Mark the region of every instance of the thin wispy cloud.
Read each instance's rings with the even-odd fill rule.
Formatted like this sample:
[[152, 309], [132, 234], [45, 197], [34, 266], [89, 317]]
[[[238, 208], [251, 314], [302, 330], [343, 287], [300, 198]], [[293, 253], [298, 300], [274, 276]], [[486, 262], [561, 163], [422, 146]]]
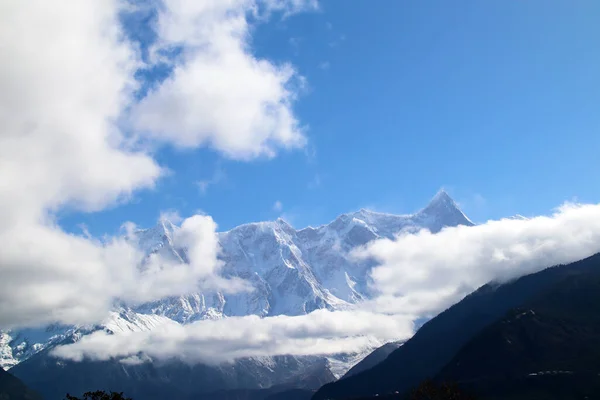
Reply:
[[212, 175], [209, 179], [205, 179], [197, 181], [196, 184], [201, 195], [206, 195], [210, 186], [216, 185], [226, 180], [227, 176], [225, 172], [221, 167], [217, 167]]
[[288, 43], [289, 43], [292, 49], [294, 55], [299, 55], [300, 51], [300, 47], [302, 40], [301, 38], [297, 37], [292, 37], [288, 39]]
[[317, 173], [317, 174], [314, 175], [313, 179], [309, 181], [308, 186], [307, 184], [308, 189], [315, 189], [321, 186], [322, 181], [321, 176], [321, 175]]
[[277, 200], [273, 205], [273, 211], [277, 212], [281, 212], [283, 209], [283, 205], [281, 201]]
[[335, 38], [329, 41], [328, 44], [331, 48], [336, 47], [342, 44], [346, 39], [346, 35], [342, 34], [340, 35], [339, 35]]
[[169, 210], [165, 211], [161, 211], [159, 218], [159, 222], [165, 222], [167, 221], [174, 224], [180, 224], [184, 220], [181, 216], [177, 210]]

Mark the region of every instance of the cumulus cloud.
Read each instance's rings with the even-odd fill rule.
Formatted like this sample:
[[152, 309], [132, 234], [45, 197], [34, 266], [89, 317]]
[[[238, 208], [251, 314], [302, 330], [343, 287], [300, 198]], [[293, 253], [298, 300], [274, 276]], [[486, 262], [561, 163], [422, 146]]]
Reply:
[[372, 345], [369, 338], [374, 336], [387, 340], [395, 340], [410, 337], [414, 325], [407, 319], [395, 316], [389, 316], [361, 311], [344, 311], [332, 312], [324, 310], [319, 310], [303, 316], [281, 316], [262, 318], [257, 316], [233, 317], [220, 320], [207, 320], [195, 322], [189, 325], [169, 324], [162, 325], [150, 331], [114, 335], [98, 332], [84, 337], [76, 343], [56, 348], [53, 352], [55, 356], [80, 361], [86, 357], [95, 360], [105, 360], [113, 358], [125, 358], [126, 362], [138, 362], [137, 354], [142, 353], [152, 358], [167, 359], [176, 356], [187, 362], [221, 363], [244, 357], [280, 355], [325, 355], [352, 352]]
[[299, 122], [294, 115], [292, 106], [303, 80], [290, 64], [278, 64], [253, 56], [250, 45], [250, 16], [261, 18], [275, 11], [288, 14], [315, 7], [316, 2], [303, 0], [207, 0], [203, 1], [183, 0], [165, 0], [160, 8], [157, 25], [158, 40], [154, 47], [154, 54], [162, 54], [173, 49], [180, 49], [180, 56], [173, 60], [158, 57], [159, 62], [174, 63], [173, 72], [159, 87], [153, 90], [132, 109], [132, 122], [137, 129], [154, 139], [167, 141], [181, 147], [193, 147], [208, 145], [233, 159], [245, 159], [261, 156], [273, 157], [278, 148], [291, 148], [304, 146], [306, 140]]
[[103, 2], [75, 2], [67, 9], [42, 1], [5, 3], [1, 6], [0, 33], [5, 40], [0, 55], [0, 118], [2, 129], [0, 149], [2, 220], [39, 219], [45, 210], [55, 208], [66, 203], [86, 211], [96, 211], [141, 187], [151, 187], [162, 171], [149, 155], [126, 147], [122, 136], [114, 124], [135, 86], [132, 76], [137, 66], [137, 55], [123, 42], [116, 15], [116, 0]]
[[[91, 238], [67, 234], [58, 228], [38, 224], [22, 227], [17, 237], [6, 237], [7, 248], [0, 256], [2, 271], [0, 299], [0, 327], [6, 328], [56, 322], [70, 324], [93, 323], [103, 319], [117, 300], [133, 305], [170, 296], [206, 290], [219, 290], [225, 292], [235, 292], [251, 290], [248, 284], [240, 279], [226, 279], [220, 276], [221, 261], [217, 258], [220, 250], [216, 233], [216, 225], [211, 217], [197, 215], [184, 220], [181, 227], [175, 233], [173, 240], [174, 246], [187, 248], [187, 260], [183, 261], [160, 253], [153, 254], [148, 257], [137, 246], [132, 227], [126, 229], [129, 233], [121, 237], [113, 237], [104, 242]], [[6, 234], [15, 233], [14, 229]]]
[[[180, 227], [174, 227], [172, 242], [174, 248], [185, 249], [185, 259], [181, 259], [179, 255], [160, 252], [153, 253], [148, 256], [137, 248], [137, 232], [127, 237], [125, 246], [135, 254], [126, 265], [130, 269], [121, 269], [120, 274], [111, 276], [114, 282], [113, 287], [117, 288], [113, 296], [132, 305], [176, 295], [194, 293], [200, 291], [210, 291], [219, 290], [226, 293], [233, 293], [252, 290], [248, 283], [238, 278], [224, 279], [220, 274], [223, 263], [219, 258], [220, 248], [216, 231], [217, 225], [210, 216], [200, 215], [195, 215], [189, 218], [184, 219]], [[143, 264], [143, 268], [137, 267]]]
[[372, 286], [380, 294], [370, 305], [382, 311], [418, 314], [439, 312], [478, 287], [490, 281], [502, 282], [552, 266], [576, 261], [600, 251], [600, 205], [565, 204], [549, 216], [541, 216], [529, 219], [517, 218], [499, 220], [472, 227], [445, 228], [436, 235], [424, 230], [415, 234], [402, 235], [394, 240], [379, 240], [353, 252], [356, 258], [373, 258], [378, 265], [372, 271]]
[[[143, 256], [125, 237], [94, 239], [89, 234], [77, 235], [65, 232], [56, 222], [56, 212], [65, 208], [91, 213], [128, 200], [136, 190], [152, 189], [165, 170], [140, 142], [144, 135], [124, 129], [131, 109], [140, 127], [158, 117], [156, 129], [163, 130], [165, 121], [182, 118], [168, 135], [149, 135], [162, 141], [185, 146], [211, 145], [216, 149], [239, 159], [275, 153], [278, 148], [299, 146], [305, 141], [291, 108], [296, 93], [290, 85], [297, 77], [291, 65], [278, 66], [252, 57], [248, 44], [250, 29], [245, 15], [260, 3], [239, 0], [165, 1], [159, 12], [157, 47], [166, 48], [182, 46], [182, 55], [170, 77], [137, 106], [139, 83], [134, 77], [143, 65], [138, 46], [127, 38], [118, 17], [131, 9], [121, 0], [57, 2], [34, 0], [26, 2], [14, 1], [0, 3], [0, 37], [4, 38], [0, 54], [0, 238], [6, 251], [0, 252], [0, 328], [58, 322], [76, 324], [101, 320], [116, 298], [129, 296], [134, 301], [188, 290], [196, 278], [207, 284], [229, 288], [243, 286], [219, 279], [212, 219], [193, 218], [184, 222], [181, 241], [202, 240], [204, 244], [191, 243], [190, 258], [200, 260], [184, 266], [162, 259], [151, 259], [142, 275], [137, 268]], [[270, 12], [292, 13], [303, 9], [311, 2], [266, 0], [260, 4]], [[229, 126], [227, 121], [243, 121], [240, 126]], [[154, 107], [167, 98], [166, 108]], [[168, 106], [182, 107], [182, 115]], [[177, 98], [179, 88], [184, 96], [183, 102]], [[199, 96], [191, 93], [201, 88]]]
[[118, 22], [117, 1], [91, 2], [87, 1], [53, 4], [41, 0], [29, 2], [3, 2], [0, 6], [0, 34], [4, 43], [0, 52], [0, 225], [0, 238], [6, 250], [0, 253], [0, 326], [56, 320], [71, 321], [98, 315], [110, 302], [111, 281], [105, 280], [105, 270], [114, 270], [122, 255], [126, 263], [130, 254], [117, 242], [103, 245], [96, 241], [63, 232], [53, 221], [53, 211], [66, 206], [84, 211], [95, 211], [128, 198], [135, 189], [152, 187], [163, 171], [149, 155], [130, 147], [115, 123], [136, 85], [132, 77], [138, 62], [137, 54], [124, 42]]

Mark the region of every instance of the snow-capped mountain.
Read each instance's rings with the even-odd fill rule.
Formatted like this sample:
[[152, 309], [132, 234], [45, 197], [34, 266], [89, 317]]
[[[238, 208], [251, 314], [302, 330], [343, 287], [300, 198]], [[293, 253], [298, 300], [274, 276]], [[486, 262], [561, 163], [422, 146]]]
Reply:
[[[97, 329], [105, 329], [116, 333], [125, 330], [146, 330], [162, 323], [187, 323], [198, 320], [255, 314], [262, 316], [287, 315], [302, 315], [318, 309], [342, 310], [371, 297], [368, 286], [369, 272], [373, 265], [369, 260], [359, 261], [348, 256], [351, 249], [379, 238], [392, 238], [400, 232], [427, 229], [436, 232], [446, 226], [473, 225], [444, 190], [440, 191], [425, 208], [415, 214], [405, 215], [386, 214], [362, 209], [356, 212], [341, 215], [329, 224], [297, 230], [283, 220], [245, 224], [218, 234], [224, 265], [222, 272], [225, 277], [238, 277], [248, 281], [255, 287], [254, 291], [231, 295], [218, 292], [208, 293], [194, 293], [183, 296], [166, 298], [129, 309], [116, 309], [104, 323], [93, 327], [65, 327], [53, 326], [40, 330], [25, 330], [0, 333], [0, 367], [9, 368], [42, 350], [53, 346], [66, 338], [76, 338]], [[137, 231], [136, 237], [139, 247], [148, 254], [157, 253], [181, 262], [187, 262], [186, 251], [175, 246], [173, 238], [178, 228], [175, 224], [163, 220], [153, 228]], [[344, 373], [372, 349], [361, 349], [355, 354], [331, 359], [336, 377]], [[374, 348], [384, 343], [372, 343]]]
[[[440, 191], [422, 211], [409, 215], [394, 215], [365, 210], [341, 215], [329, 224], [296, 230], [284, 220], [244, 224], [226, 232], [219, 233], [219, 241], [222, 247], [223, 275], [227, 277], [239, 277], [251, 282], [255, 289], [253, 292], [230, 295], [219, 293], [201, 293], [162, 300], [135, 308], [138, 312], [164, 315], [182, 323], [200, 319], [224, 316], [240, 316], [254, 314], [263, 316], [284, 315], [302, 315], [321, 308], [340, 310], [371, 296], [367, 285], [369, 272], [373, 264], [369, 261], [359, 261], [349, 256], [350, 250], [379, 238], [392, 238], [400, 232], [417, 230], [425, 228], [437, 232], [445, 226], [473, 225], [444, 190]], [[177, 227], [167, 222], [162, 222], [154, 228], [139, 232], [139, 244], [147, 252], [160, 252], [185, 260], [185, 252], [172, 246], [172, 236]]]

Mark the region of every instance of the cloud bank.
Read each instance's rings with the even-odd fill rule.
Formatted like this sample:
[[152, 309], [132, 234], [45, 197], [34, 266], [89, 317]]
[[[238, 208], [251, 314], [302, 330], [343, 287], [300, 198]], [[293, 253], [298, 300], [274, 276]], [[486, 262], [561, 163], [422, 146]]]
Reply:
[[283, 355], [325, 355], [356, 351], [371, 345], [369, 337], [377, 337], [384, 340], [395, 340], [399, 338], [406, 338], [411, 335], [413, 326], [411, 321], [405, 318], [392, 317], [360, 311], [349, 312], [345, 311], [332, 312], [325, 310], [318, 310], [307, 315], [299, 316], [278, 316], [263, 318], [257, 316], [233, 317], [220, 320], [207, 320], [195, 322], [187, 325], [171, 324], [162, 325], [150, 331], [116, 335], [110, 335], [103, 332], [97, 332], [84, 337], [74, 344], [57, 348], [52, 352], [59, 357], [79, 361], [85, 358], [96, 360], [107, 360], [113, 358], [122, 358], [130, 360], [142, 352], [153, 359], [167, 359], [175, 357], [187, 362], [221, 363], [244, 357]]
[[193, 362], [221, 362], [243, 357], [283, 355], [331, 354], [356, 351], [368, 345], [370, 336], [385, 341], [407, 339], [412, 333], [412, 322], [415, 318], [438, 313], [489, 281], [503, 282], [556, 265], [576, 261], [600, 251], [600, 205], [586, 205], [566, 204], [551, 215], [525, 219], [505, 219], [471, 227], [446, 228], [434, 235], [426, 231], [402, 235], [394, 240], [381, 239], [354, 251], [352, 256], [360, 258], [373, 258], [379, 263], [372, 271], [372, 286], [379, 293], [374, 299], [360, 304], [353, 310], [331, 312], [320, 310], [307, 315], [290, 317], [284, 316], [261, 318], [255, 316], [230, 318], [216, 321], [201, 321], [188, 325], [173, 325], [157, 331], [135, 333], [124, 336], [100, 333], [84, 338], [79, 342], [56, 350], [57, 356], [80, 361], [85, 357], [97, 360], [135, 356], [141, 352], [158, 359], [177, 357]]
[[414, 314], [433, 313], [441, 311], [480, 286], [491, 281], [503, 282], [556, 265], [577, 261], [600, 251], [600, 205], [571, 204], [567, 203], [560, 207], [550, 216], [541, 216], [529, 219], [519, 218], [490, 221], [479, 226], [446, 228], [437, 234], [424, 231], [414, 234], [403, 235], [394, 240], [379, 240], [353, 252], [356, 258], [373, 258], [379, 265], [372, 270], [372, 286], [380, 294], [371, 306], [386, 312], [401, 312]]

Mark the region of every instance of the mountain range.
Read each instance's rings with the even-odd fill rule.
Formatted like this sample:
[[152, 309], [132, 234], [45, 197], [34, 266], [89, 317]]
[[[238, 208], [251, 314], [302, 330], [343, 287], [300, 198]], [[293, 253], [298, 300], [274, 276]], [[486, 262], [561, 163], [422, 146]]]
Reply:
[[[450, 224], [473, 225], [446, 194], [441, 191], [425, 209], [414, 215], [398, 216], [362, 210], [341, 216], [328, 225], [296, 231], [283, 220], [245, 225], [220, 234], [226, 276], [246, 277], [253, 271], [263, 290], [246, 298], [231, 297], [223, 293], [197, 293], [142, 305], [133, 309], [117, 307], [102, 324], [91, 326], [49, 326], [45, 328], [3, 332], [2, 352], [5, 361], [14, 363], [8, 373], [0, 370], [0, 400], [39, 400], [38, 391], [47, 400], [62, 399], [66, 392], [77, 393], [97, 389], [122, 391], [136, 400], [172, 399], [187, 400], [341, 400], [414, 399], [408, 393], [423, 382], [454, 382], [472, 398], [484, 400], [571, 400], [600, 398], [600, 254], [566, 265], [556, 266], [506, 282], [490, 282], [422, 325], [410, 340], [394, 342], [329, 357], [311, 356], [287, 356], [246, 358], [224, 365], [186, 364], [177, 360], [124, 364], [118, 360], [73, 362], [54, 358], [48, 353], [57, 345], [71, 343], [92, 332], [100, 329], [117, 334], [124, 331], [150, 330], [165, 322], [186, 324], [200, 319], [226, 318], [254, 311], [259, 315], [299, 315], [321, 308], [338, 310], [371, 297], [368, 282], [371, 265], [354, 263], [344, 256], [348, 250], [377, 238], [393, 237], [395, 233], [425, 227], [435, 232]], [[172, 235], [179, 227], [163, 220], [158, 226], [138, 232], [139, 245], [148, 253], [163, 252], [186, 262], [186, 251], [173, 245]], [[291, 300], [285, 298], [286, 291], [297, 290]], [[281, 264], [296, 272], [282, 271]]]
[[[0, 364], [50, 400], [61, 398], [66, 391], [106, 388], [121, 391], [125, 381], [129, 395], [142, 394], [147, 398], [160, 398], [168, 391], [180, 392], [182, 399], [200, 388], [206, 392], [222, 390], [259, 389], [280, 385], [316, 389], [325, 383], [340, 377], [372, 351], [385, 343], [372, 338], [370, 345], [351, 354], [341, 354], [328, 357], [258, 357], [239, 360], [226, 366], [184, 365], [176, 361], [164, 363], [148, 362], [141, 365], [126, 365], [117, 361], [72, 363], [49, 356], [50, 350], [60, 344], [71, 343], [99, 329], [116, 335], [122, 332], [150, 330], [166, 322], [185, 324], [200, 320], [252, 315], [264, 317], [280, 315], [303, 315], [318, 309], [343, 310], [373, 296], [368, 285], [372, 261], [358, 261], [348, 256], [349, 251], [379, 238], [392, 238], [401, 232], [427, 229], [436, 233], [445, 226], [474, 225], [443, 189], [418, 213], [407, 215], [394, 215], [362, 209], [356, 212], [341, 215], [329, 224], [297, 230], [283, 220], [245, 224], [225, 232], [218, 233], [224, 277], [238, 277], [250, 282], [255, 290], [243, 293], [201, 292], [163, 299], [134, 307], [119, 306], [104, 322], [91, 326], [63, 326], [55, 324], [38, 329], [4, 331], [0, 333]], [[187, 263], [186, 249], [177, 247], [172, 237], [179, 227], [167, 220], [162, 220], [154, 227], [136, 232], [137, 245], [148, 255], [155, 253]]]

